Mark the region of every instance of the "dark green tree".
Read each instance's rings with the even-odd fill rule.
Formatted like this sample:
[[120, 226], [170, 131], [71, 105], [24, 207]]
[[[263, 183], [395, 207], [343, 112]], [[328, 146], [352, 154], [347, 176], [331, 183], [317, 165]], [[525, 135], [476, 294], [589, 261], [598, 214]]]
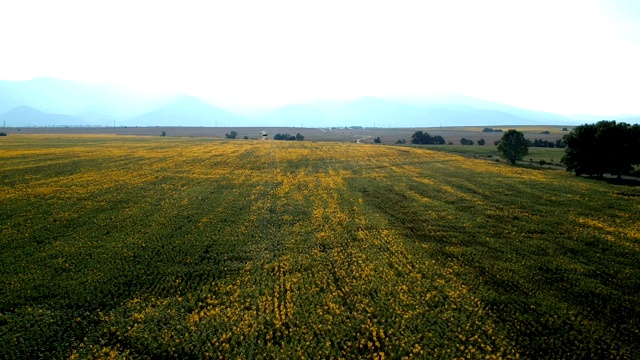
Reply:
[[614, 121], [604, 120], [594, 124], [585, 124], [577, 127], [563, 137], [562, 141], [565, 146], [565, 154], [561, 161], [568, 171], [573, 171], [577, 176], [584, 175], [603, 177], [605, 173], [610, 173], [620, 178], [622, 174], [626, 174], [633, 170], [633, 164], [640, 164], [640, 126], [636, 125], [632, 126], [626, 123], [618, 123]]
[[483, 138], [479, 140], [478, 141], [478, 145], [483, 146], [487, 143], [486, 142]]
[[237, 139], [238, 137], [238, 133], [236, 131], [232, 131], [229, 133], [225, 134], [225, 138], [232, 139]]
[[378, 138], [374, 138], [374, 143], [381, 143], [381, 141], [380, 137], [376, 137]]
[[446, 144], [446, 142], [445, 140], [442, 136], [438, 135], [437, 135], [432, 138], [432, 142], [433, 144], [442, 145]]
[[289, 133], [285, 133], [283, 134], [278, 133], [274, 135], [274, 140], [295, 140], [297, 139], [296, 136], [290, 135]]
[[421, 131], [417, 131], [412, 135], [411, 142], [413, 144], [430, 144], [432, 140], [431, 141], [431, 137], [428, 133]]
[[306, 138], [302, 135], [303, 134], [297, 133], [295, 137], [297, 139], [295, 140], [302, 141]]
[[528, 141], [524, 138], [524, 134], [514, 129], [510, 129], [504, 133], [497, 147], [497, 149], [501, 157], [509, 161], [513, 165], [519, 160], [528, 154], [529, 145]]

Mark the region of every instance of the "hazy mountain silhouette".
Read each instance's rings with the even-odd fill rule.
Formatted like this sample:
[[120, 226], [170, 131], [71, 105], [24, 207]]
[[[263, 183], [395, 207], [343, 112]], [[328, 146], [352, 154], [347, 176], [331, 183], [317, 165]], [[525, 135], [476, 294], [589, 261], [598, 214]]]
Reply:
[[238, 126], [247, 120], [237, 115], [209, 104], [195, 97], [189, 96], [181, 96], [173, 101], [147, 113], [126, 122], [127, 124], [137, 126], [206, 126], [210, 127], [217, 126]]
[[112, 125], [114, 119], [120, 120], [129, 119], [149, 111], [166, 102], [167, 98], [155, 98], [140, 96], [117, 86], [89, 84], [47, 77], [23, 81], [0, 81], [0, 114], [18, 106], [28, 106], [46, 113], [68, 115], [84, 120], [89, 124], [100, 125]]
[[[379, 98], [370, 96], [348, 101], [319, 100], [301, 104], [293, 104], [241, 116], [192, 96], [175, 96], [154, 97], [129, 91], [121, 87], [109, 85], [95, 85], [46, 77], [25, 81], [0, 81], [0, 115], [10, 111], [13, 119], [21, 119], [21, 126], [41, 126], [57, 124], [111, 125], [149, 126], [240, 126], [288, 126], [327, 127], [331, 126], [400, 127], [450, 126], [463, 125], [490, 126], [553, 124], [570, 125], [596, 121], [604, 118], [636, 123], [640, 121], [639, 115], [599, 117], [577, 116], [565, 117], [548, 112], [534, 111], [457, 94], [448, 94], [418, 98]], [[27, 111], [23, 106], [29, 107], [34, 111]]]
[[524, 125], [541, 124], [543, 120], [535, 117], [527, 118], [503, 111], [482, 109], [454, 104], [407, 101], [407, 104], [398, 99], [394, 101], [372, 97], [364, 97], [353, 101], [335, 102], [318, 102], [311, 104], [301, 104], [282, 107], [274, 110], [262, 118], [262, 120], [280, 121], [279, 124], [288, 124], [296, 126], [303, 123], [309, 126], [339, 126], [360, 125], [368, 127], [410, 127], [460, 125]]
[[[495, 118], [494, 122], [489, 123], [486, 125], [524, 125], [547, 124], [560, 124], [573, 123], [572, 119], [560, 115], [547, 112], [524, 109], [506, 104], [497, 103], [468, 96], [459, 94], [441, 94], [428, 97], [416, 99], [406, 99], [401, 101], [422, 108], [439, 107], [457, 111], [477, 113], [479, 117]], [[525, 120], [525, 124], [520, 122]], [[495, 113], [488, 112], [493, 110]], [[489, 110], [487, 111], [478, 111], [480, 110]]]
[[67, 115], [46, 113], [28, 106], [19, 106], [1, 115], [0, 116], [0, 120], [7, 126], [17, 127], [34, 126], [39, 126], [43, 127], [50, 126], [78, 126], [87, 125], [87, 123], [77, 118]]
[[319, 126], [317, 124], [324, 124], [324, 126], [328, 126], [329, 120], [328, 116], [330, 115], [326, 110], [321, 107], [310, 104], [295, 104], [281, 107], [271, 111], [258, 119], [257, 124], [264, 126], [269, 126], [273, 124], [277, 125], [294, 126], [301, 126], [305, 125], [310, 126]]
[[1, 91], [0, 92], [0, 114], [2, 114], [12, 109], [21, 105], [21, 104], [14, 99], [12, 97]]
[[21, 105], [27, 105], [39, 109], [44, 112], [63, 114], [70, 114], [78, 112], [90, 105], [111, 97], [110, 91], [105, 85], [95, 85], [63, 80], [48, 77], [44, 77], [25, 81], [0, 81], [0, 93], [9, 94], [13, 100]]

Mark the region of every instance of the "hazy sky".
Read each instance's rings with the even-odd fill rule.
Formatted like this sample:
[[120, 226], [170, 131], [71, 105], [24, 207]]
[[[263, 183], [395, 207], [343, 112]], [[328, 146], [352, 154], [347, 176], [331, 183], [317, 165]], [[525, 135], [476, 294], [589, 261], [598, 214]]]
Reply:
[[611, 115], [640, 112], [640, 0], [513, 0], [331, 1], [237, 1], [115, 1], [21, 0], [3, 2], [0, 6], [0, 80], [22, 80], [43, 76], [97, 83], [124, 83], [144, 90], [185, 92], [224, 104], [274, 105], [323, 98], [343, 99], [364, 96], [420, 96], [444, 92], [455, 92], [532, 109], [564, 113]]

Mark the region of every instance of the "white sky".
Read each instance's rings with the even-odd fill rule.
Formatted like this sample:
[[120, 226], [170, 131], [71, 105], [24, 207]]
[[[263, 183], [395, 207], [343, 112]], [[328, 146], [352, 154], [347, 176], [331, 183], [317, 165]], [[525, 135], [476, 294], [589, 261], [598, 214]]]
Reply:
[[598, 115], [640, 114], [640, 1], [636, 0], [519, 0], [355, 1], [280, 1], [139, 1], [129, 0], [89, 1], [43, 1], [21, 0], [0, 3], [0, 80], [23, 80], [43, 76], [88, 82], [128, 84], [143, 90], [185, 92], [228, 105], [275, 105], [324, 98], [343, 99], [364, 96], [424, 96], [435, 93], [454, 92], [537, 110]]

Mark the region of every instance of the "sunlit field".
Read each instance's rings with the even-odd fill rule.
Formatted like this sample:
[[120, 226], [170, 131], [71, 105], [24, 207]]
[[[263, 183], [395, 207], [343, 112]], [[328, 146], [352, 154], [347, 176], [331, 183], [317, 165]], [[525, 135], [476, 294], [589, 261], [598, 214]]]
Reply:
[[15, 135], [0, 139], [0, 358], [123, 358], [161, 359], [210, 358], [484, 358], [637, 358], [640, 348], [640, 187], [613, 185], [557, 171], [534, 170], [419, 148], [347, 143], [265, 141], [131, 136]]

